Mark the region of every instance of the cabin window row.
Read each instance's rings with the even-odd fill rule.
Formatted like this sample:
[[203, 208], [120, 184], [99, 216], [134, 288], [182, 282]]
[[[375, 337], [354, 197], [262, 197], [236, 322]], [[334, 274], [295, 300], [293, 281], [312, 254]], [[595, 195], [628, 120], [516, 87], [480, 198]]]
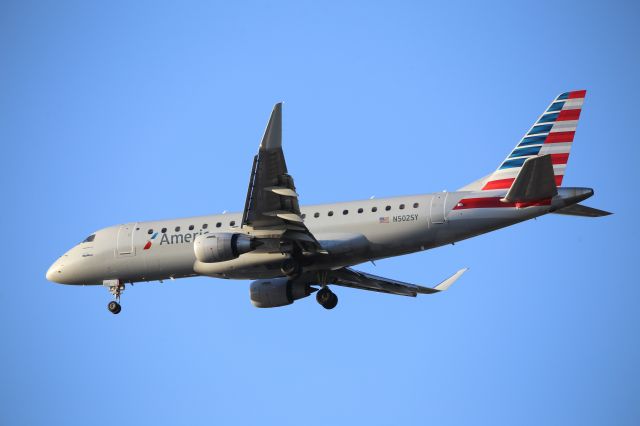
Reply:
[[[405, 204], [401, 204], [397, 207], [401, 210], [403, 210], [406, 208]], [[350, 210], [346, 209], [342, 211], [342, 215], [348, 215]], [[230, 221], [228, 225], [232, 227], [236, 225], [236, 221]], [[180, 232], [181, 228], [180, 226], [176, 226], [174, 229], [175, 232]], [[391, 205], [385, 206], [385, 211], [389, 211], [392, 209]], [[357, 213], [362, 214], [365, 210], [362, 208], [358, 208]], [[375, 206], [371, 208], [371, 212], [377, 212], [378, 208]], [[320, 212], [315, 212], [313, 216], [316, 218], [320, 217]], [[222, 225], [222, 222], [217, 222], [215, 226], [219, 229]], [[154, 233], [154, 229], [148, 229], [147, 233], [150, 235]], [[334, 211], [330, 211], [326, 214], [330, 217], [334, 215]], [[167, 233], [167, 227], [161, 229], [160, 233]], [[418, 208], [420, 203], [416, 202], [417, 203], [413, 203], [413, 208]], [[193, 225], [189, 225], [188, 229], [192, 231], [196, 227]], [[208, 224], [202, 224], [202, 229], [208, 229]], [[306, 218], [306, 214], [302, 214], [302, 219]]]
[[[216, 229], [222, 227], [222, 222], [217, 222], [215, 225]], [[176, 226], [174, 229], [175, 232], [180, 232], [181, 230], [181, 226]], [[228, 225], [232, 227], [236, 225], [236, 221], [230, 221]], [[152, 228], [148, 229], [147, 233], [151, 235], [155, 232]], [[195, 225], [189, 225], [188, 230], [192, 231], [195, 229]], [[160, 232], [162, 233], [166, 233], [168, 228], [164, 227], [163, 227]], [[208, 229], [208, 223], [207, 225], [206, 223], [202, 225], [202, 229]]]
[[[397, 207], [401, 210], [405, 210], [406, 206], [405, 204], [401, 204]], [[384, 207], [385, 211], [390, 211], [392, 208], [391, 204]], [[342, 215], [348, 215], [350, 210], [346, 209], [342, 211]], [[358, 208], [357, 211], [358, 214], [362, 214], [365, 210], [362, 208]], [[321, 213], [315, 212], [313, 215], [314, 218], [319, 218]], [[375, 206], [370, 209], [374, 213], [378, 211], [378, 207]], [[417, 202], [412, 204], [414, 209], [419, 207], [419, 203]], [[334, 211], [328, 211], [327, 214], [330, 217], [334, 215]], [[302, 217], [303, 219], [307, 216], [303, 213]]]

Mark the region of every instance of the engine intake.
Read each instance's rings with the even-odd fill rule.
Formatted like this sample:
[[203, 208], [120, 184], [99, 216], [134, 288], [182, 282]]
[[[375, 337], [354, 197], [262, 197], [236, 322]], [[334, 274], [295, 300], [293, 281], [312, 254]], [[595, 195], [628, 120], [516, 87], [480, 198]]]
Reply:
[[278, 277], [280, 278], [255, 280], [250, 287], [250, 294], [251, 302], [255, 307], [262, 308], [267, 308], [284, 306], [292, 304], [296, 300], [307, 297], [318, 290], [305, 282], [297, 281], [293, 281], [285, 277]]
[[259, 245], [258, 241], [247, 235], [236, 233], [215, 233], [199, 235], [195, 240], [194, 245], [195, 257], [201, 262], [206, 263], [213, 263], [231, 260], [237, 258], [242, 254], [252, 251]]

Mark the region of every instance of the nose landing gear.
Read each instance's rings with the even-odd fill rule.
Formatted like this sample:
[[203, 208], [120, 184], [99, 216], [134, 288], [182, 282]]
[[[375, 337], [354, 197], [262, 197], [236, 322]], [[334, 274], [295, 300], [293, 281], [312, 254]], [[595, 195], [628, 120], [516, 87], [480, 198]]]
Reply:
[[108, 305], [108, 309], [111, 313], [116, 314], [120, 313], [121, 309], [121, 307], [119, 303], [115, 301], [111, 301]]
[[119, 302], [121, 294], [125, 289], [125, 283], [119, 280], [105, 280], [103, 283], [104, 286], [108, 288], [109, 291], [114, 297], [116, 299], [108, 303], [108, 309], [111, 313], [115, 314], [119, 314], [121, 311], [121, 306]]

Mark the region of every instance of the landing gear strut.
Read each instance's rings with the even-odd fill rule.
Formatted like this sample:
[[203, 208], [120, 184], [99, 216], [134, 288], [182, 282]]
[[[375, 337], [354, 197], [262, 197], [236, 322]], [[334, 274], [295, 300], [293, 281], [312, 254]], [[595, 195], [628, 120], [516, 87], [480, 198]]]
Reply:
[[125, 284], [119, 280], [107, 280], [103, 282], [103, 285], [107, 287], [110, 293], [114, 296], [115, 300], [108, 303], [108, 309], [111, 313], [115, 314], [119, 314], [121, 311], [121, 306], [119, 303], [121, 294], [125, 289]]
[[330, 310], [336, 307], [338, 303], [338, 298], [336, 294], [331, 291], [328, 287], [324, 286], [316, 294], [316, 299], [318, 303], [326, 309]]

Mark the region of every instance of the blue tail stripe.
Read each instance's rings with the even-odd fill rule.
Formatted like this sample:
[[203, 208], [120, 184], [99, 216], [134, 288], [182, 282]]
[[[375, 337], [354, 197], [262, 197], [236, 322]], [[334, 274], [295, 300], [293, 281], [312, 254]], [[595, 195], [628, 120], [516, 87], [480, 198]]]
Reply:
[[540, 152], [541, 146], [536, 146], [534, 147], [529, 147], [517, 149], [513, 151], [509, 158], [519, 157], [526, 156], [536, 155]]
[[550, 114], [546, 114], [542, 116], [538, 122], [539, 123], [545, 123], [554, 122], [557, 118], [559, 114], [560, 113], [554, 113]]
[[564, 105], [566, 103], [564, 102], [554, 102], [549, 108], [547, 111], [548, 112], [560, 111]]
[[542, 144], [546, 141], [547, 135], [540, 135], [538, 136], [527, 137], [522, 140], [522, 142], [518, 145], [519, 147], [537, 144]]
[[544, 133], [548, 133], [551, 129], [554, 126], [552, 125], [537, 125], [532, 128], [532, 130], [527, 134], [532, 135], [530, 134]]
[[505, 169], [519, 167], [523, 165], [527, 158], [518, 158], [520, 159], [509, 160], [505, 161], [501, 166], [500, 169]]

